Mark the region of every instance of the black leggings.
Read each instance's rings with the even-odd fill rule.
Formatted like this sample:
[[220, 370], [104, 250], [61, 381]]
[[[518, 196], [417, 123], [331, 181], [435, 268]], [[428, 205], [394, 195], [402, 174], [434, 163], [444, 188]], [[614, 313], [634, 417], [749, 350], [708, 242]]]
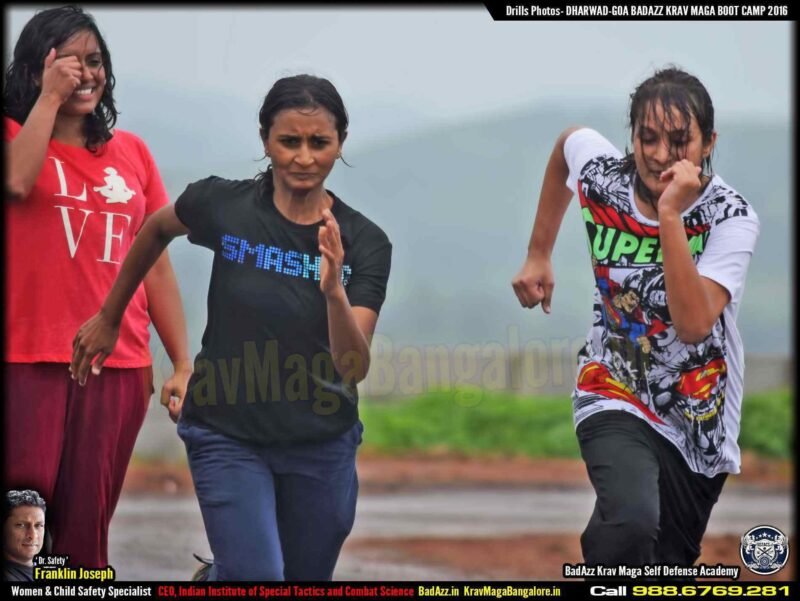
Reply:
[[577, 434], [583, 458], [597, 497], [593, 513], [580, 539], [586, 565], [602, 565], [606, 566], [660, 564], [692, 566], [700, 554], [700, 546], [712, 509], [718, 498], [727, 476], [723, 473], [711, 478], [692, 472], [676, 447], [640, 418], [621, 410], [604, 410], [585, 419], [578, 425]]

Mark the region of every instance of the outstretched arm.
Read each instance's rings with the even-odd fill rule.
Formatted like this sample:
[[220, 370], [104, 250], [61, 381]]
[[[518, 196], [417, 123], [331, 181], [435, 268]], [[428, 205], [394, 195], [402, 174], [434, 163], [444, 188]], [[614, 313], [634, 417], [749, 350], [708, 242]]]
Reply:
[[100, 311], [81, 326], [73, 342], [73, 356], [70, 368], [73, 378], [77, 378], [81, 386], [85, 384], [90, 366], [94, 374], [99, 374], [103, 363], [113, 350], [119, 333], [119, 327], [125, 310], [136, 290], [171, 240], [178, 236], [188, 234], [190, 230], [177, 218], [173, 205], [169, 205], [159, 210], [146, 220], [125, 259], [119, 274]]
[[560, 134], [556, 142], [547, 165], [539, 197], [537, 212], [525, 262], [521, 269], [511, 282], [521, 306], [531, 309], [541, 302], [543, 311], [549, 314], [554, 284], [551, 260], [551, 255], [560, 226], [573, 193], [565, 184], [569, 174], [569, 170], [564, 153], [564, 144], [569, 135], [581, 128], [572, 126]]

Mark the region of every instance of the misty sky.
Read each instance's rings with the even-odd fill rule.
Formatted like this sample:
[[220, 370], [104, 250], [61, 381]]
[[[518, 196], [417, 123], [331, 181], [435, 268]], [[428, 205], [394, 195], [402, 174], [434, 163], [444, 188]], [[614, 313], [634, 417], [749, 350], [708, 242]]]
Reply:
[[[117, 100], [125, 115], [136, 109], [125, 104], [126, 90], [139, 85], [168, 93], [174, 89], [199, 95], [210, 92], [243, 100], [256, 107], [276, 78], [305, 71], [330, 78], [339, 88], [352, 117], [351, 140], [361, 142], [540, 101], [590, 101], [600, 99], [623, 106], [634, 86], [656, 67], [671, 61], [697, 74], [708, 87], [720, 117], [742, 114], [787, 120], [790, 114], [791, 26], [789, 22], [728, 21], [666, 22], [494, 22], [483, 6], [439, 9], [416, 7], [354, 9], [221, 8], [205, 7], [199, 9], [140, 7], [109, 8], [89, 7], [110, 47], [118, 83]], [[6, 61], [22, 27], [38, 7], [26, 5], [7, 9]], [[180, 107], [166, 105], [164, 111], [180, 111]]]

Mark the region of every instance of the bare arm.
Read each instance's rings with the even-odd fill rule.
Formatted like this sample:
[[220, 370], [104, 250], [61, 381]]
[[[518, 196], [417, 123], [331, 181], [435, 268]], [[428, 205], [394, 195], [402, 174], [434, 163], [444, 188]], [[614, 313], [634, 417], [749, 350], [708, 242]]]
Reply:
[[177, 217], [173, 205], [167, 205], [148, 218], [135, 240], [125, 259], [119, 274], [99, 312], [82, 325], [77, 334], [73, 343], [73, 356], [70, 370], [83, 386], [94, 359], [93, 373], [99, 373], [104, 361], [113, 350], [119, 333], [119, 327], [125, 310], [136, 290], [171, 240], [180, 235], [186, 235], [189, 231]]
[[192, 370], [192, 362], [189, 356], [186, 324], [177, 281], [167, 250], [164, 251], [144, 278], [144, 286], [148, 300], [149, 314], [156, 330], [173, 365], [173, 375], [165, 381], [162, 387], [160, 397], [161, 404], [167, 408], [173, 420], [177, 420]]
[[658, 200], [659, 232], [663, 259], [667, 304], [678, 338], [686, 344], [696, 344], [707, 337], [730, 299], [727, 289], [712, 280], [700, 275], [692, 257], [680, 212], [692, 198], [696, 198], [701, 186], [699, 177], [700, 169], [688, 160], [681, 160], [662, 174], [662, 178], [672, 180]]
[[343, 288], [341, 294], [333, 295], [327, 298], [328, 327], [331, 352], [336, 369], [342, 376], [346, 383], [353, 385], [363, 380], [367, 375], [370, 364], [370, 344], [378, 319], [378, 314], [371, 309], [364, 307], [351, 307]]
[[320, 287], [327, 301], [328, 330], [331, 352], [336, 369], [342, 376], [346, 383], [353, 385], [364, 379], [368, 372], [370, 361], [370, 343], [379, 315], [368, 307], [351, 307], [341, 280], [341, 272], [344, 255], [338, 224], [330, 211], [326, 210], [323, 214], [325, 225], [320, 227], [319, 246], [322, 256]]
[[546, 168], [540, 193], [536, 216], [525, 262], [519, 272], [511, 282], [521, 306], [531, 309], [541, 302], [543, 311], [550, 312], [554, 281], [551, 262], [551, 254], [562, 222], [573, 192], [565, 185], [569, 172], [564, 153], [564, 145], [567, 137], [581, 127], [571, 127], [562, 132], [557, 139]]
[[6, 174], [5, 178], [6, 198], [15, 201], [21, 200], [27, 197], [34, 185], [45, 161], [48, 143], [52, 135], [58, 110], [69, 97], [80, 82], [80, 63], [75, 56], [67, 56], [56, 59], [56, 53], [53, 48], [45, 59], [42, 77], [42, 88], [38, 98], [17, 136], [6, 145]]

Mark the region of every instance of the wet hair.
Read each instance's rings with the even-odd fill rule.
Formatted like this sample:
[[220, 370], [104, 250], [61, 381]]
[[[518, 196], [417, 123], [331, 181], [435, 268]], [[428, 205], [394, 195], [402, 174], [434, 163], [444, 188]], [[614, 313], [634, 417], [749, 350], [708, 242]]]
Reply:
[[[305, 74], [301, 74], [282, 78], [276, 81], [266, 96], [259, 112], [259, 120], [262, 140], [266, 141], [276, 116], [280, 111], [288, 109], [304, 109], [312, 112], [321, 107], [330, 112], [335, 120], [335, 124], [340, 144], [346, 139], [349, 118], [343, 100], [333, 84], [327, 79]], [[273, 190], [272, 169], [270, 165], [265, 172], [260, 172], [256, 177], [270, 194]]]
[[33, 490], [10, 490], [6, 493], [5, 500], [5, 509], [4, 514], [6, 519], [15, 508], [22, 506], [29, 506], [41, 508], [43, 512], [46, 511], [46, 503], [39, 493]]
[[[631, 132], [631, 140], [636, 134], [636, 125], [643, 120], [649, 113], [660, 127], [670, 126], [671, 129], [677, 129], [679, 124], [683, 130], [688, 131], [693, 115], [697, 121], [704, 144], [711, 140], [714, 130], [714, 108], [709, 93], [698, 78], [673, 65], [670, 65], [657, 71], [638, 86], [630, 96], [629, 125]], [[636, 170], [633, 152], [627, 150], [623, 162], [622, 172], [632, 176]], [[703, 173], [710, 174], [712, 170], [710, 156], [703, 159], [702, 165]], [[659, 104], [663, 106], [663, 119], [658, 120], [654, 108]]]
[[3, 95], [3, 110], [5, 115], [22, 124], [27, 118], [40, 94], [44, 61], [51, 48], [57, 48], [79, 33], [89, 31], [94, 34], [99, 44], [106, 81], [101, 99], [94, 111], [84, 119], [84, 134], [87, 140], [86, 147], [93, 152], [112, 137], [111, 130], [116, 123], [118, 112], [113, 101], [113, 90], [115, 83], [110, 55], [106, 44], [92, 16], [75, 5], [39, 11], [30, 19], [21, 32], [14, 49], [12, 60], [6, 71]]

